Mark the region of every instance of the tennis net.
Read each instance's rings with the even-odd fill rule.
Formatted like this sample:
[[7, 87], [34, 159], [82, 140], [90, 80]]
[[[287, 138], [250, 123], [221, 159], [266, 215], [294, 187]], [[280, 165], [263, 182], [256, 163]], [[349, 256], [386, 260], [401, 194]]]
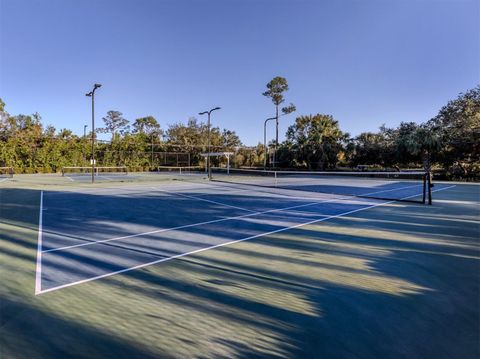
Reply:
[[196, 166], [161, 166], [157, 167], [155, 172], [159, 174], [176, 175], [184, 175], [199, 174], [204, 172], [204, 167]]
[[90, 166], [78, 166], [76, 167], [62, 167], [62, 176], [70, 176], [87, 175], [91, 175], [93, 170], [95, 175], [128, 175], [128, 168], [124, 166], [114, 166], [106, 167], [102, 166], [93, 168]]
[[431, 179], [428, 173], [421, 171], [397, 172], [364, 172], [354, 171], [350, 172], [308, 171], [283, 171], [239, 169], [212, 168], [212, 180], [240, 185], [246, 185], [312, 192], [377, 199], [425, 203], [427, 199], [431, 204]]
[[0, 167], [0, 178], [12, 178], [14, 174], [14, 171], [13, 167]]

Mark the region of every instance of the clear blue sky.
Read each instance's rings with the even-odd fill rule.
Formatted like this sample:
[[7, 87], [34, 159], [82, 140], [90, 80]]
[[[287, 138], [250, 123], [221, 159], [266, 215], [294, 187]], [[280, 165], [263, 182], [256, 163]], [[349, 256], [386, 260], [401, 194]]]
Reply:
[[[212, 116], [213, 124], [236, 131], [247, 146], [263, 139], [263, 119], [274, 115], [274, 107], [269, 100], [261, 95], [267, 82], [277, 75], [287, 78], [291, 89], [286, 94], [286, 102], [293, 102], [297, 107], [296, 114], [281, 118], [281, 137], [296, 115], [321, 113], [334, 115], [343, 130], [355, 135], [363, 131], [375, 130], [383, 123], [394, 127], [402, 121], [422, 122], [433, 117], [446, 102], [479, 83], [480, 45], [480, 2], [476, 0], [333, 0], [322, 1], [273, 0], [0, 0], [0, 95], [12, 115], [39, 112], [45, 123], [83, 134], [83, 125], [90, 123], [90, 101], [84, 95], [96, 81], [104, 85], [96, 95], [97, 124], [108, 110], [120, 110], [129, 121], [151, 114], [163, 125], [185, 121], [199, 112], [218, 105], [223, 108]], [[274, 136], [272, 126], [268, 137]]]

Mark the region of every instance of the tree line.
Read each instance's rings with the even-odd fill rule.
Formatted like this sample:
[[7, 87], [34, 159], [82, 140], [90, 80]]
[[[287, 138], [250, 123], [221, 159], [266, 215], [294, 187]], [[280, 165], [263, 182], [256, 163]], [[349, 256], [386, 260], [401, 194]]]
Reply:
[[[431, 169], [448, 178], [478, 179], [480, 175], [480, 85], [447, 102], [435, 117], [423, 123], [403, 122], [396, 128], [381, 126], [377, 132], [365, 132], [353, 137], [341, 130], [339, 123], [330, 114], [298, 115], [288, 129], [283, 142], [278, 142], [276, 138], [265, 146], [261, 143], [252, 147], [245, 147], [234, 130], [212, 127], [210, 132], [211, 152], [234, 152], [231, 162], [234, 167], [271, 167], [313, 170], [352, 169], [365, 168], [396, 170], [404, 168], [422, 168]], [[96, 141], [95, 154], [98, 166], [129, 166], [132, 170], [145, 171], [154, 170], [160, 166], [204, 165], [201, 154], [207, 151], [207, 124], [191, 117], [186, 123], [178, 122], [163, 128], [153, 116], [147, 116], [130, 121], [124, 118], [121, 112], [115, 110], [109, 111], [103, 118], [104, 126], [98, 129], [95, 134], [87, 133], [83, 136], [76, 135], [69, 129], [57, 129], [50, 125], [44, 126], [40, 114], [24, 115], [11, 115], [6, 111], [4, 102], [0, 99], [0, 166], [13, 167], [16, 173], [59, 172], [63, 166], [87, 166], [91, 157], [91, 137], [97, 133], [110, 133], [110, 141]], [[271, 99], [276, 109], [275, 123], [281, 116], [293, 113], [296, 109], [293, 104], [280, 108], [289, 85], [283, 77], [276, 77], [267, 84], [267, 91], [262, 94]], [[214, 166], [224, 165], [224, 159], [220, 157], [212, 159]]]

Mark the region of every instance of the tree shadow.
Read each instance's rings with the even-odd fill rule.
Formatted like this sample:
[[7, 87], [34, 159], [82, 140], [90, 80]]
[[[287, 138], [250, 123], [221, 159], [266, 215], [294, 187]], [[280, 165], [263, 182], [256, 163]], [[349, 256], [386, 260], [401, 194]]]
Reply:
[[[36, 299], [26, 298], [23, 289], [17, 290], [15, 283], [8, 283], [6, 301], [2, 303], [2, 330], [15, 345], [21, 345], [19, 357], [35, 357], [34, 350], [39, 347], [39, 357], [159, 357], [158, 347], [146, 348], [139, 345], [140, 341], [126, 340], [122, 331], [112, 328], [92, 326], [51, 311], [54, 303], [60, 307], [87, 297], [93, 314], [85, 313], [86, 317], [102, 314], [94, 307], [112, 301], [105, 313], [121, 321], [126, 319], [120, 308], [131, 306], [148, 317], [141, 323], [170, 322], [157, 328], [184, 344], [165, 347], [165, 357], [181, 352], [200, 357], [281, 357], [298, 358], [339, 357], [378, 357], [387, 358], [410, 357], [467, 358], [478, 354], [478, 286], [479, 254], [472, 230], [466, 229], [464, 223], [449, 214], [450, 221], [444, 221], [438, 212], [460, 213], [466, 210], [460, 204], [454, 208], [401, 205], [388, 206], [311, 226], [303, 227], [202, 253], [47, 294]], [[32, 276], [29, 282], [33, 289], [35, 234], [39, 209], [15, 206], [12, 200], [0, 203], [0, 222], [18, 225], [19, 233], [3, 232], [0, 239], [11, 246], [0, 254]], [[130, 226], [149, 226], [155, 223], [153, 214], [142, 217], [130, 198], [102, 201], [117, 208], [133, 208], [127, 215], [114, 218], [123, 224], [119, 229], [114, 223], [107, 230], [127, 234]], [[167, 208], [169, 220], [174, 221], [175, 208], [181, 208], [190, 220], [199, 210], [222, 219], [222, 206], [211, 204], [192, 207], [170, 198]], [[120, 247], [133, 253], [158, 256], [158, 252], [141, 243], [128, 249], [114, 242], [104, 247], [112, 251]], [[39, 195], [37, 191], [13, 193], [1, 189], [0, 199], [22, 196], [24, 201], [34, 204]], [[89, 257], [88, 253], [73, 253], [70, 260], [100, 266], [101, 259]], [[186, 245], [196, 244], [192, 238], [198, 231], [186, 228], [178, 240]], [[140, 194], [136, 197], [149, 208], [157, 207], [158, 198]], [[224, 327], [224, 337], [219, 337], [213, 326], [201, 327], [205, 322]], [[201, 230], [204, 236], [219, 235], [217, 227]], [[181, 321], [190, 315], [195, 318], [191, 326], [183, 327]], [[233, 195], [225, 194], [215, 197], [220, 201], [236, 200]], [[200, 343], [206, 340], [206, 350], [199, 351]], [[142, 305], [157, 311], [141, 311]], [[22, 233], [26, 229], [30, 229], [28, 238]], [[89, 213], [94, 220], [99, 212]], [[245, 196], [239, 196], [238, 201], [246, 201]], [[69, 227], [62, 221], [61, 229]], [[235, 230], [250, 228], [239, 226]]]

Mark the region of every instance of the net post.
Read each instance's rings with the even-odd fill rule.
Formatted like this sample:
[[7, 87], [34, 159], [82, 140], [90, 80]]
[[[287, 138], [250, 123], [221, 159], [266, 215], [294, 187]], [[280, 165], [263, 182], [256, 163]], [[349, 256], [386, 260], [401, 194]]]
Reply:
[[426, 173], [422, 176], [423, 184], [423, 193], [422, 191], [423, 195], [422, 202], [424, 205], [426, 202], [426, 194], [427, 178], [427, 173]]
[[428, 197], [428, 204], [431, 205], [432, 205], [432, 186], [433, 188], [432, 179], [432, 175], [430, 171], [428, 172], [427, 173], [427, 179]]

